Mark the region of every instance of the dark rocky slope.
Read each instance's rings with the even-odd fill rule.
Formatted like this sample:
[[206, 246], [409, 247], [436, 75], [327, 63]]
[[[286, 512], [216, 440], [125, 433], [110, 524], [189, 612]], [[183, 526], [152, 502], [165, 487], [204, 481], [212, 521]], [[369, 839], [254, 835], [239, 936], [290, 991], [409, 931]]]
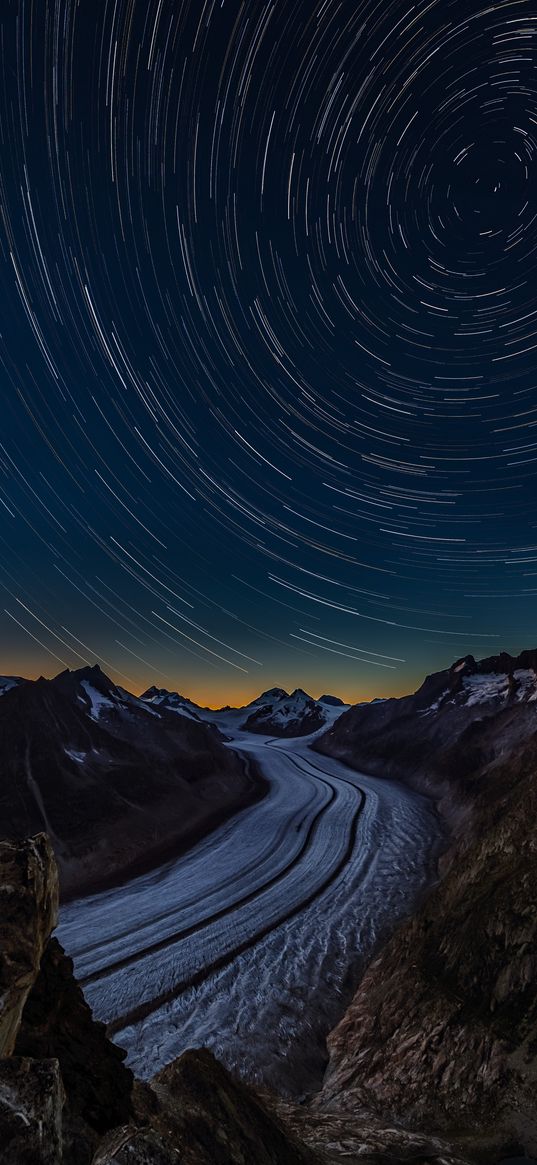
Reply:
[[513, 658], [505, 653], [477, 662], [471, 655], [460, 659], [449, 669], [428, 676], [415, 694], [398, 699], [388, 699], [355, 706], [343, 713], [329, 730], [318, 739], [314, 747], [372, 775], [404, 780], [422, 792], [429, 792], [441, 801], [441, 809], [454, 819], [465, 819], [465, 807], [471, 806], [491, 764], [511, 756], [530, 739], [537, 726], [537, 649]]
[[318, 1107], [323, 1110], [355, 1111], [362, 1108], [396, 1116], [424, 1130], [441, 1129], [452, 1136], [464, 1132], [477, 1144], [491, 1136], [497, 1147], [510, 1141], [537, 1152], [537, 709], [536, 652], [513, 659], [502, 655], [478, 664], [470, 657], [426, 681], [416, 695], [373, 707], [351, 708], [317, 746], [364, 770], [399, 776], [437, 793], [456, 825], [456, 835], [443, 861], [444, 877], [415, 918], [403, 926], [369, 966], [347, 1014], [329, 1039], [330, 1063]]
[[52, 839], [59, 865], [63, 895], [80, 893], [106, 881], [117, 880], [166, 859], [193, 842], [226, 817], [262, 795], [266, 787], [253, 768], [226, 746], [215, 726], [179, 714], [168, 707], [155, 708], [117, 687], [97, 667], [62, 673], [53, 680], [22, 681], [5, 688], [0, 696], [0, 817], [3, 835], [19, 839], [43, 829]]

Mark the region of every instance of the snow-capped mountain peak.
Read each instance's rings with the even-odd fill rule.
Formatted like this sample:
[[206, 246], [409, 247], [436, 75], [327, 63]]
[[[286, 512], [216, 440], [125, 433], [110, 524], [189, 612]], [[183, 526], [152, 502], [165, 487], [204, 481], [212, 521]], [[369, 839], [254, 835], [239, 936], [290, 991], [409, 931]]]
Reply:
[[197, 706], [192, 701], [178, 693], [152, 686], [143, 693], [140, 699], [146, 706], [150, 705], [154, 708], [163, 708], [177, 713], [191, 719], [198, 720], [200, 719]]
[[248, 706], [252, 711], [242, 726], [245, 730], [268, 735], [275, 735], [287, 737], [308, 735], [322, 728], [327, 721], [328, 709], [310, 696], [303, 689], [297, 688], [290, 695], [281, 689], [274, 689]]
[[471, 707], [477, 705], [490, 705], [491, 709], [512, 703], [529, 703], [537, 700], [537, 651], [525, 651], [515, 658], [505, 653], [477, 661], [470, 655], [457, 660], [448, 671], [428, 678], [422, 687], [422, 693], [435, 682], [441, 681], [439, 691], [435, 692], [435, 699], [423, 710], [434, 712], [449, 704], [459, 707]]

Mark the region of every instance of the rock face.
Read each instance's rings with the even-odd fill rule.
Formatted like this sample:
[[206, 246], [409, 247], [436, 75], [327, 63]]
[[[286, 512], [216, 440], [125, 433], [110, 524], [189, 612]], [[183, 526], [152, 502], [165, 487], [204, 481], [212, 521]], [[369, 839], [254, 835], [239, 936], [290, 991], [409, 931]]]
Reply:
[[62, 673], [53, 680], [19, 681], [0, 691], [0, 818], [4, 835], [19, 839], [43, 829], [50, 835], [60, 868], [62, 895], [72, 895], [141, 871], [189, 846], [231, 814], [262, 795], [266, 786], [238, 755], [226, 747], [217, 729], [165, 706], [157, 708], [116, 686], [97, 667]]
[[274, 696], [269, 692], [255, 702], [254, 709], [246, 719], [242, 726], [245, 730], [263, 735], [287, 738], [307, 735], [322, 728], [326, 721], [326, 713], [321, 703], [316, 701], [301, 689], [297, 689], [290, 695], [280, 694], [277, 688]]
[[164, 1142], [174, 1146], [183, 1165], [232, 1165], [244, 1162], [260, 1165], [314, 1165], [316, 1157], [283, 1129], [277, 1117], [268, 1110], [248, 1087], [234, 1079], [215, 1059], [208, 1050], [187, 1052], [158, 1074], [152, 1082], [153, 1094], [150, 1119], [154, 1129], [162, 1136]]
[[18, 845], [0, 840], [0, 1056], [9, 1056], [13, 1052], [24, 1006], [38, 973], [42, 955], [52, 929], [57, 923], [58, 893], [58, 881], [53, 852], [49, 840], [42, 834]]
[[19, 843], [0, 842], [0, 1040], [0, 1147], [9, 1146], [10, 1157], [2, 1157], [2, 1162], [12, 1159], [18, 1165], [57, 1162], [60, 1135], [65, 1165], [82, 1165], [89, 1161], [101, 1133], [132, 1116], [132, 1074], [123, 1067], [124, 1054], [107, 1040], [103, 1025], [95, 1023], [73, 975], [72, 964], [50, 934], [57, 921], [58, 899], [57, 868], [50, 840], [43, 834]]
[[54, 1059], [58, 1061], [66, 1099], [63, 1117], [63, 1137], [64, 1161], [76, 1165], [90, 1158], [101, 1134], [131, 1119], [133, 1111], [132, 1102], [133, 1074], [122, 1065], [126, 1054], [107, 1039], [104, 1025], [95, 1021], [73, 974], [73, 965], [55, 938], [51, 938], [44, 952], [38, 976], [28, 997], [15, 1044], [15, 1053], [38, 1061]]
[[448, 672], [429, 679], [415, 696], [369, 709], [352, 709], [321, 742], [321, 747], [365, 769], [382, 764], [424, 787], [437, 788], [457, 823], [458, 837], [443, 861], [445, 876], [415, 918], [401, 928], [369, 967], [346, 1015], [329, 1039], [330, 1062], [319, 1104], [321, 1108], [393, 1114], [417, 1129], [443, 1129], [452, 1136], [464, 1128], [481, 1137], [494, 1131], [497, 1144], [512, 1139], [534, 1154], [537, 1147], [537, 917], [535, 906], [537, 899], [537, 736], [534, 652], [514, 660], [460, 661]]

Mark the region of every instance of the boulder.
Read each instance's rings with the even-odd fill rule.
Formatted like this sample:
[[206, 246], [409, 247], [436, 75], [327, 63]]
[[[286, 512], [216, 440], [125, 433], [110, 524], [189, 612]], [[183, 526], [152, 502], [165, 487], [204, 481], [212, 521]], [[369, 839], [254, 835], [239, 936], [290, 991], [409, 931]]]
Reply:
[[317, 1158], [284, 1129], [277, 1117], [263, 1104], [250, 1087], [236, 1079], [220, 1064], [208, 1050], [202, 1049], [187, 1052], [161, 1071], [153, 1080], [152, 1086], [158, 1100], [160, 1111], [152, 1115], [151, 1122], [179, 1151], [182, 1165], [262, 1165], [313, 1165]]

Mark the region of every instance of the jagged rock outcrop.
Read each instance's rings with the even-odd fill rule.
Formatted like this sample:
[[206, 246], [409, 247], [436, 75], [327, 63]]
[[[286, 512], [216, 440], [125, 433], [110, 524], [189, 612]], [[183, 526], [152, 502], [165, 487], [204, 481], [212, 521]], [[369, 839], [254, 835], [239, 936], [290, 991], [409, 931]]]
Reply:
[[276, 1117], [266, 1109], [248, 1086], [234, 1079], [208, 1050], [199, 1050], [186, 1053], [160, 1072], [151, 1082], [160, 1107], [152, 1120], [180, 1151], [181, 1161], [186, 1165], [231, 1165], [235, 1162], [254, 1162], [258, 1165], [314, 1165], [314, 1155], [292, 1138], [280, 1125]]
[[194, 720], [200, 721], [199, 707], [186, 697], [176, 692], [171, 692], [166, 689], [160, 689], [153, 685], [143, 693], [139, 699], [157, 708], [170, 710], [178, 714]]
[[58, 882], [56, 865], [52, 848], [47, 837], [42, 834], [18, 844], [0, 840], [0, 1056], [9, 1056], [13, 1051], [25, 1002], [38, 974], [41, 958], [50, 934], [57, 921], [58, 895]]
[[15, 1046], [15, 1053], [36, 1060], [57, 1059], [65, 1092], [63, 1123], [64, 1162], [80, 1165], [89, 1160], [101, 1134], [128, 1121], [133, 1115], [132, 1099], [133, 1075], [124, 1065], [125, 1053], [107, 1038], [105, 1026], [93, 1019], [92, 1013], [74, 976], [72, 960], [67, 957], [56, 939], [52, 938], [46, 946], [37, 978], [26, 1002]]

